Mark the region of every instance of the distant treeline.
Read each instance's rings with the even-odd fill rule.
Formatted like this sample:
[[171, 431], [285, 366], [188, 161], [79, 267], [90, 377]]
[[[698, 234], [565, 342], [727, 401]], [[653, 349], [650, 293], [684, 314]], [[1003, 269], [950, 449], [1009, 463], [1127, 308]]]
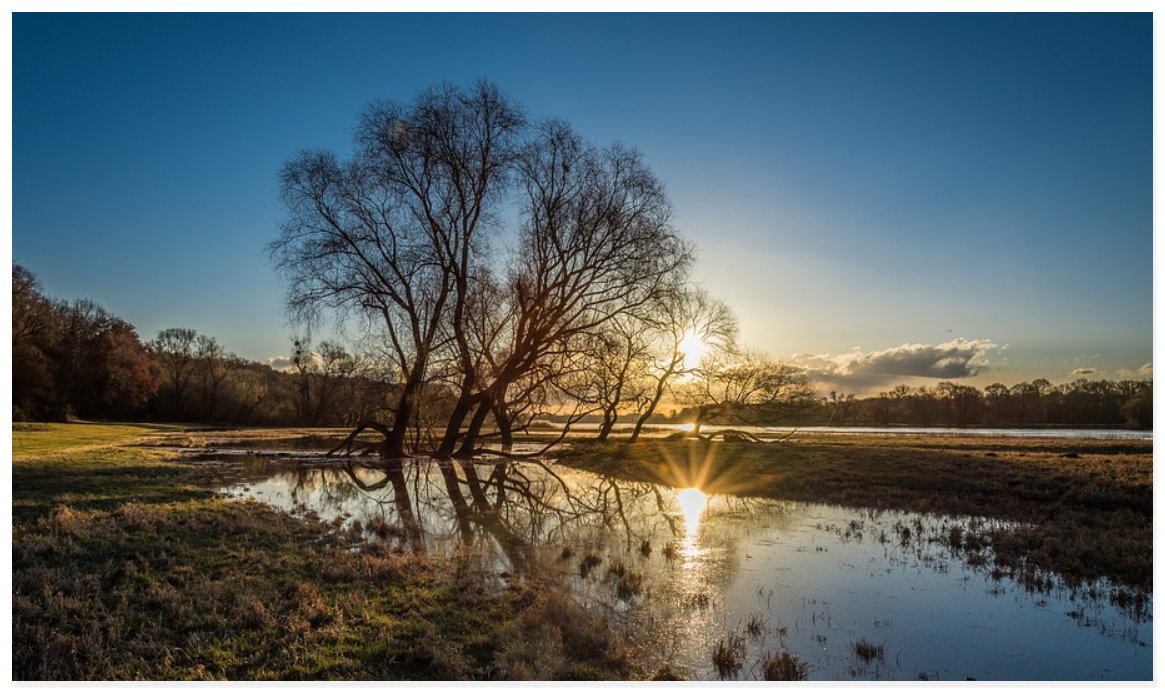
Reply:
[[[795, 417], [769, 423], [778, 424], [854, 426], [983, 427], [1096, 426], [1152, 429], [1152, 380], [1096, 380], [1080, 379], [1057, 386], [1042, 378], [1010, 386], [995, 382], [982, 389], [943, 381], [932, 387], [910, 387], [902, 385], [874, 396], [858, 398], [851, 394], [830, 393], [813, 407]], [[672, 417], [677, 421], [690, 420], [696, 412], [689, 408]]]
[[[61, 301], [44, 296], [31, 272], [17, 265], [13, 270], [13, 420], [145, 419], [241, 426], [349, 426], [361, 421], [383, 419], [395, 409], [399, 388], [392, 374], [373, 367], [334, 342], [293, 342], [292, 367], [283, 371], [230, 354], [214, 338], [186, 328], [168, 328], [143, 344], [133, 326], [89, 300]], [[812, 425], [1011, 426], [1119, 426], [1148, 429], [1152, 427], [1152, 380], [1076, 380], [1059, 386], [1041, 378], [1011, 386], [995, 383], [983, 389], [947, 382], [929, 388], [900, 386], [870, 398], [831, 392], [826, 397], [804, 398], [799, 406], [783, 408], [783, 416], [743, 418], [704, 404], [703, 423], [760, 423]], [[436, 381], [425, 385], [417, 425], [437, 425], [456, 404], [456, 392]], [[701, 407], [693, 406], [666, 416], [654, 414], [652, 422], [689, 422], [696, 419]], [[681, 387], [675, 395], [705, 402], [718, 400], [713, 395], [685, 393]], [[620, 420], [629, 420], [631, 412], [620, 412]]]
[[324, 342], [313, 352], [307, 343], [297, 343], [293, 368], [286, 372], [230, 354], [213, 338], [185, 328], [169, 328], [143, 344], [133, 326], [89, 300], [61, 301], [44, 296], [31, 272], [17, 265], [13, 271], [13, 420], [130, 419], [200, 422], [223, 425], [296, 426], [341, 426], [366, 417], [390, 400], [392, 387], [385, 379], [355, 372], [355, 360], [339, 346]]

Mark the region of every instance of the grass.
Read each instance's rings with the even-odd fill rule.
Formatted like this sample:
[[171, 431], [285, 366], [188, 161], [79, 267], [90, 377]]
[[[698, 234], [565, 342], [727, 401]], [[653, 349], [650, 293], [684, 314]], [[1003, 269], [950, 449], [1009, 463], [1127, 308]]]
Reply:
[[860, 639], [854, 643], [853, 648], [855, 656], [863, 662], [868, 664], [876, 660], [880, 660], [884, 658], [884, 646], [875, 644], [863, 639]]
[[[1071, 582], [1105, 577], [1143, 592], [1152, 588], [1152, 441], [1129, 441], [883, 436], [821, 436], [774, 444], [647, 441], [634, 445], [577, 443], [560, 454], [560, 463], [627, 479], [664, 483], [678, 488], [697, 487], [709, 493], [727, 493], [860, 507], [998, 518], [1020, 523], [1017, 528], [989, 530], [974, 539], [992, 548], [995, 563], [1016, 575], [1031, 576], [1036, 571], [1055, 571]], [[956, 551], [973, 538], [961, 533], [953, 537]]]
[[321, 524], [301, 521], [257, 503], [223, 501], [200, 484], [199, 468], [177, 460], [173, 453], [125, 444], [159, 431], [155, 427], [65, 424], [21, 428], [13, 470], [13, 677], [17, 679], [560, 679], [629, 678], [640, 675], [602, 618], [581, 608], [550, 585], [516, 578], [505, 590], [491, 588], [469, 563], [390, 553], [381, 542], [360, 543]]
[[760, 662], [761, 671], [763, 679], [767, 681], [802, 681], [808, 679], [809, 664], [801, 661], [794, 655], [787, 652], [782, 652], [778, 654], [767, 654]]
[[727, 638], [719, 640], [712, 650], [712, 659], [713, 665], [720, 679], [735, 678], [743, 667], [746, 651], [746, 647], [743, 638], [738, 635], [732, 635]]
[[50, 423], [17, 423], [12, 424], [13, 456], [18, 459], [34, 457], [47, 454], [87, 449], [127, 442], [162, 433], [172, 433], [188, 429], [179, 425], [153, 424]]

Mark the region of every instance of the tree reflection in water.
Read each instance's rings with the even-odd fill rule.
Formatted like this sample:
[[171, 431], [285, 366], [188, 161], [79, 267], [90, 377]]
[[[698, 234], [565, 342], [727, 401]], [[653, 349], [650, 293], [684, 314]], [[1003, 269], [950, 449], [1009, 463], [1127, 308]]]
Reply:
[[[451, 536], [461, 548], [500, 554], [506, 569], [524, 573], [541, 572], [557, 549], [577, 543], [601, 548], [617, 538], [625, 551], [649, 545], [663, 526], [674, 539], [683, 539], [691, 520], [653, 484], [620, 481], [607, 477], [596, 477], [584, 483], [562, 479], [548, 464], [507, 460], [486, 462], [416, 460], [346, 461], [342, 467], [300, 469], [296, 475], [296, 488], [324, 494], [315, 499], [316, 505], [351, 506], [352, 494], [362, 494], [374, 504], [392, 510], [380, 519], [391, 527], [391, 534], [402, 538], [404, 548], [418, 554], [431, 549], [426, 540]], [[338, 469], [349, 484], [325, 478]]]

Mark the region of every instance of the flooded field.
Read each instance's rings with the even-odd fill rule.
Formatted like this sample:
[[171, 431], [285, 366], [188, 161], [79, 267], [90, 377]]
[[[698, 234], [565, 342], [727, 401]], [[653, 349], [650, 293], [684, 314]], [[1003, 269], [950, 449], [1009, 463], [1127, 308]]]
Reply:
[[605, 611], [652, 668], [667, 663], [690, 677], [758, 679], [765, 664], [811, 679], [1147, 680], [1152, 678], [1152, 601], [1132, 604], [1108, 583], [1068, 585], [1054, 575], [1008, 574], [993, 567], [990, 548], [981, 540], [998, 521], [976, 518], [870, 511], [818, 504], [754, 499], [616, 480], [541, 462], [436, 463], [422, 459], [393, 465], [318, 464], [237, 450], [200, 456], [215, 471], [219, 492], [228, 497], [256, 499], [298, 515], [317, 517], [362, 540], [391, 543], [396, 550], [458, 556], [497, 576], [499, 587], [520, 573], [562, 582], [587, 606]]

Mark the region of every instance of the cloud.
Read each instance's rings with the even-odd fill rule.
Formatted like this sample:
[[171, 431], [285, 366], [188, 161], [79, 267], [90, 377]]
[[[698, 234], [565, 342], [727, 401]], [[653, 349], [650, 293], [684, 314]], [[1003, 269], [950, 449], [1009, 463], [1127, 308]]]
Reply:
[[1152, 363], [1150, 362], [1143, 365], [1135, 371], [1127, 368], [1120, 368], [1115, 371], [1116, 377], [1122, 380], [1151, 379], [1153, 375]]
[[1082, 376], [1094, 374], [1098, 371], [1094, 368], [1088, 367], [1083, 367], [1081, 368], [1077, 368], [1073, 370], [1066, 375], [1070, 376]]
[[265, 363], [273, 369], [279, 371], [289, 371], [294, 370], [295, 366], [292, 358], [287, 356], [273, 356], [266, 359]]
[[804, 369], [807, 375], [812, 379], [847, 392], [863, 391], [880, 385], [901, 383], [905, 378], [927, 378], [951, 380], [976, 376], [987, 367], [987, 354], [1002, 347], [987, 339], [957, 339], [937, 345], [917, 344], [904, 344], [879, 351], [864, 353], [858, 350], [838, 355], [814, 354], [802, 354], [793, 358], [791, 363]]
[[[287, 356], [274, 356], [266, 358], [266, 363], [273, 369], [279, 371], [288, 372], [296, 370], [296, 366], [293, 357]], [[325, 363], [324, 358], [317, 352], [308, 350], [305, 355], [307, 361], [312, 365], [319, 367], [323, 367]]]

